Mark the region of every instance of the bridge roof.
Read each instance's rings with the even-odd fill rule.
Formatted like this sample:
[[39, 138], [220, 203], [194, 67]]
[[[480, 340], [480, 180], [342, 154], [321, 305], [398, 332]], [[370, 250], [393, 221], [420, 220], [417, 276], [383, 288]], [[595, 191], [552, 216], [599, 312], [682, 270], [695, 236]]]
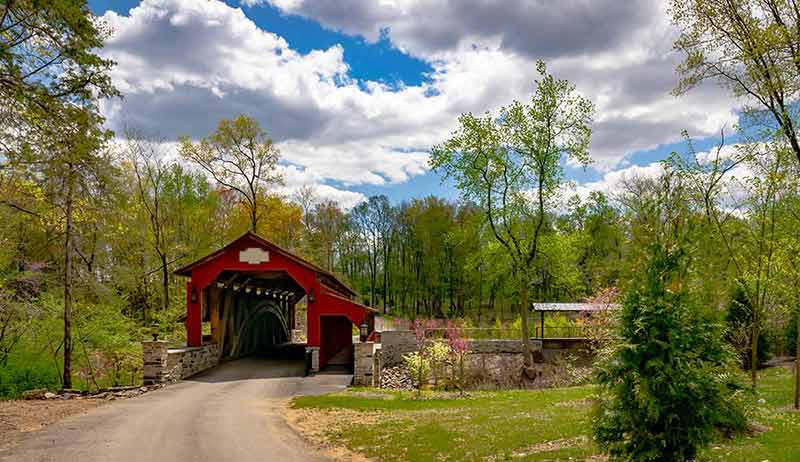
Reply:
[[174, 271], [174, 273], [178, 275], [191, 277], [194, 269], [219, 258], [229, 252], [235, 252], [243, 241], [249, 241], [280, 255], [294, 264], [315, 273], [322, 284], [333, 291], [349, 297], [358, 294], [343, 282], [333, 273], [310, 262], [269, 241], [255, 233], [249, 231], [220, 249], [205, 256]]
[[597, 303], [533, 303], [533, 307], [534, 311], [566, 312], [594, 312], [619, 309], [617, 304]]

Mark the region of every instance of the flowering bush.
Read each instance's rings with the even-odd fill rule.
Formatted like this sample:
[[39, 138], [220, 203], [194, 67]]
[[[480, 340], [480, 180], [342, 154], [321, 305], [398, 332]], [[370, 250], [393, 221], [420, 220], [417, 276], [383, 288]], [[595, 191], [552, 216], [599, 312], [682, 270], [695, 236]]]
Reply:
[[404, 363], [411, 376], [415, 379], [415, 386], [419, 392], [427, 380], [427, 378], [431, 370], [431, 362], [427, 357], [419, 352], [414, 352], [403, 355]]
[[446, 367], [448, 360], [451, 356], [451, 350], [449, 344], [443, 340], [439, 339], [440, 340], [434, 340], [427, 351], [427, 355], [430, 362], [430, 367], [435, 388], [439, 387], [439, 377]]
[[462, 329], [454, 323], [449, 322], [446, 331], [446, 336], [448, 340], [448, 344], [451, 361], [450, 360], [452, 375], [452, 380], [455, 386], [463, 394], [465, 382], [464, 377], [464, 359], [469, 350], [469, 341], [464, 337]]

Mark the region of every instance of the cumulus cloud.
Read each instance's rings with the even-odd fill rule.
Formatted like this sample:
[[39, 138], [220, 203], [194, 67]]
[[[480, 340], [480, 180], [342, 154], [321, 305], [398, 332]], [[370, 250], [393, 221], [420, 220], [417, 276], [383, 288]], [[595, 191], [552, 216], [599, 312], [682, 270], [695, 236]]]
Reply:
[[601, 192], [612, 198], [622, 192], [626, 181], [642, 178], [657, 178], [664, 173], [664, 168], [662, 162], [653, 162], [646, 165], [632, 165], [604, 173], [602, 177], [598, 180], [585, 183], [577, 186], [571, 193], [576, 194], [583, 199], [586, 199], [592, 191]]
[[[709, 169], [715, 161], [721, 162], [720, 167], [727, 168], [724, 176], [718, 185], [718, 199], [722, 209], [729, 213], [740, 215], [747, 212], [747, 199], [751, 197], [752, 189], [749, 183], [753, 178], [766, 175], [765, 171], [760, 171], [757, 163], [741, 161], [744, 151], [752, 153], [767, 146], [760, 143], [756, 144], [752, 143], [746, 144], [725, 144], [721, 149], [714, 148], [709, 150], [695, 153], [694, 157], [700, 166]], [[626, 182], [637, 179], [657, 179], [667, 171], [663, 162], [657, 161], [642, 165], [630, 165], [605, 172], [600, 179], [579, 185], [564, 195], [563, 199], [567, 199], [569, 195], [576, 195], [585, 200], [593, 190], [601, 192], [613, 200], [625, 191]]]
[[[516, 67], [507, 70], [523, 78], [528, 85], [521, 88], [510, 84], [510, 91], [500, 92], [485, 109], [508, 103], [510, 98], [524, 98], [532, 89], [534, 59], [546, 59], [557, 77], [569, 79], [597, 105], [597, 115], [591, 149], [600, 170], [611, 169], [628, 154], [679, 140], [681, 131], [687, 129], [694, 137], [713, 135], [723, 124], [731, 125], [737, 118], [734, 106], [724, 89], [711, 85], [703, 85], [688, 97], [677, 98], [670, 94], [677, 82], [675, 69], [681, 58], [671, 47], [677, 33], [670, 24], [662, 1], [654, 0], [636, 2], [569, 0], [554, 3], [517, 0], [497, 3], [480, 0], [451, 1], [445, 0], [394, 0], [390, 1], [354, 0], [333, 3], [308, 0], [250, 0], [247, 4], [269, 3], [283, 12], [312, 19], [331, 29], [362, 36], [374, 42], [384, 35], [397, 47], [415, 56], [435, 62], [451, 62], [466, 60], [478, 50], [493, 50], [502, 55], [499, 61], [513, 62]], [[478, 71], [468, 77], [473, 82], [460, 82], [470, 89], [476, 88], [475, 84], [486, 84], [485, 73]], [[492, 82], [500, 89], [512, 78], [510, 74], [492, 75]], [[495, 57], [487, 64], [493, 67], [499, 58]]]
[[310, 188], [315, 199], [323, 199], [332, 200], [338, 203], [343, 209], [348, 210], [366, 199], [363, 194], [356, 192], [339, 189], [321, 182], [324, 179], [313, 172], [293, 165], [279, 167], [283, 176], [285, 184], [276, 191], [286, 197], [291, 199], [303, 188]]
[[493, 46], [535, 58], [552, 58], [578, 54], [582, 55], [613, 48], [630, 39], [637, 29], [646, 27], [653, 16], [659, 12], [655, 2], [621, 2], [617, 0], [562, 0], [557, 3], [516, 0], [497, 2], [482, 0], [399, 0], [385, 1], [363, 0], [342, 0], [335, 2], [324, 2], [313, 0], [247, 0], [243, 3], [251, 6], [268, 2], [283, 12], [303, 16], [317, 21], [326, 27], [352, 35], [360, 35], [375, 43], [387, 30], [390, 39], [397, 47], [417, 56], [439, 56], [460, 49], [469, 49], [476, 43]]
[[[256, 117], [279, 145], [292, 178], [315, 185], [320, 193], [352, 201], [359, 198], [345, 188], [364, 184], [389, 186], [426, 172], [429, 146], [448, 138], [460, 113], [491, 111], [516, 99], [528, 99], [536, 77], [535, 58], [546, 58], [551, 72], [575, 82], [579, 91], [597, 103], [597, 114], [591, 148], [596, 168], [610, 173], [629, 153], [678, 140], [683, 128], [698, 136], [710, 135], [735, 117], [730, 101], [719, 88], [700, 88], [701, 104], [668, 94], [675, 83], [674, 67], [679, 58], [669, 49], [673, 34], [659, 1], [634, 2], [569, 0], [553, 4], [518, 0], [507, 2], [420, 0], [321, 2], [306, 0], [270, 0], [283, 13], [302, 15], [330, 28], [376, 40], [385, 35], [396, 47], [429, 62], [434, 70], [423, 84], [395, 87], [351, 78], [341, 45], [299, 54], [285, 39], [256, 25], [243, 11], [216, 0], [145, 0], [125, 15], [109, 11], [102, 17], [114, 31], [102, 53], [118, 63], [111, 76], [126, 98], [108, 103], [103, 108], [111, 128], [119, 130], [125, 124], [172, 139], [183, 134], [198, 138], [211, 132], [220, 118], [246, 114]], [[242, 3], [253, 6], [264, 1], [248, 0]]]

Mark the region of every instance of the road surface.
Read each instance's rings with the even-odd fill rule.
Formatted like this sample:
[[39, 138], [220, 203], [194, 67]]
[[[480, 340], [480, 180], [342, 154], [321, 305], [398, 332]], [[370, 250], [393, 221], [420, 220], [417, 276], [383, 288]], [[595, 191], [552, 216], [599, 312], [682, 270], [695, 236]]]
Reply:
[[84, 415], [66, 418], [39, 432], [29, 434], [10, 451], [0, 453], [0, 460], [20, 462], [59, 461], [103, 462], [178, 461], [182, 462], [261, 461], [300, 462], [323, 460], [296, 434], [284, 423], [279, 407], [286, 399], [297, 395], [325, 393], [343, 389], [350, 377], [342, 375], [320, 375], [302, 378], [303, 362], [272, 359], [243, 359], [224, 364], [193, 378], [132, 399], [115, 401], [110, 405], [97, 408]]

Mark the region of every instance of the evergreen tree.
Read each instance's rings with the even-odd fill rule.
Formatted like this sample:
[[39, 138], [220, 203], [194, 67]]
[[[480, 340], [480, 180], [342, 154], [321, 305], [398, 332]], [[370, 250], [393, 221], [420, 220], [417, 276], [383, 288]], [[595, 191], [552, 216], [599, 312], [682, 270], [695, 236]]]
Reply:
[[618, 335], [621, 339], [598, 365], [600, 392], [594, 420], [595, 437], [600, 446], [610, 453], [611, 460], [636, 462], [693, 461], [699, 448], [706, 444], [717, 426], [744, 426], [744, 419], [731, 393], [738, 388], [729, 371], [733, 370], [730, 351], [723, 340], [721, 326], [695, 305], [683, 282], [685, 274], [685, 253], [681, 250], [667, 250], [662, 244], [653, 244], [646, 268], [634, 279], [623, 304]]

